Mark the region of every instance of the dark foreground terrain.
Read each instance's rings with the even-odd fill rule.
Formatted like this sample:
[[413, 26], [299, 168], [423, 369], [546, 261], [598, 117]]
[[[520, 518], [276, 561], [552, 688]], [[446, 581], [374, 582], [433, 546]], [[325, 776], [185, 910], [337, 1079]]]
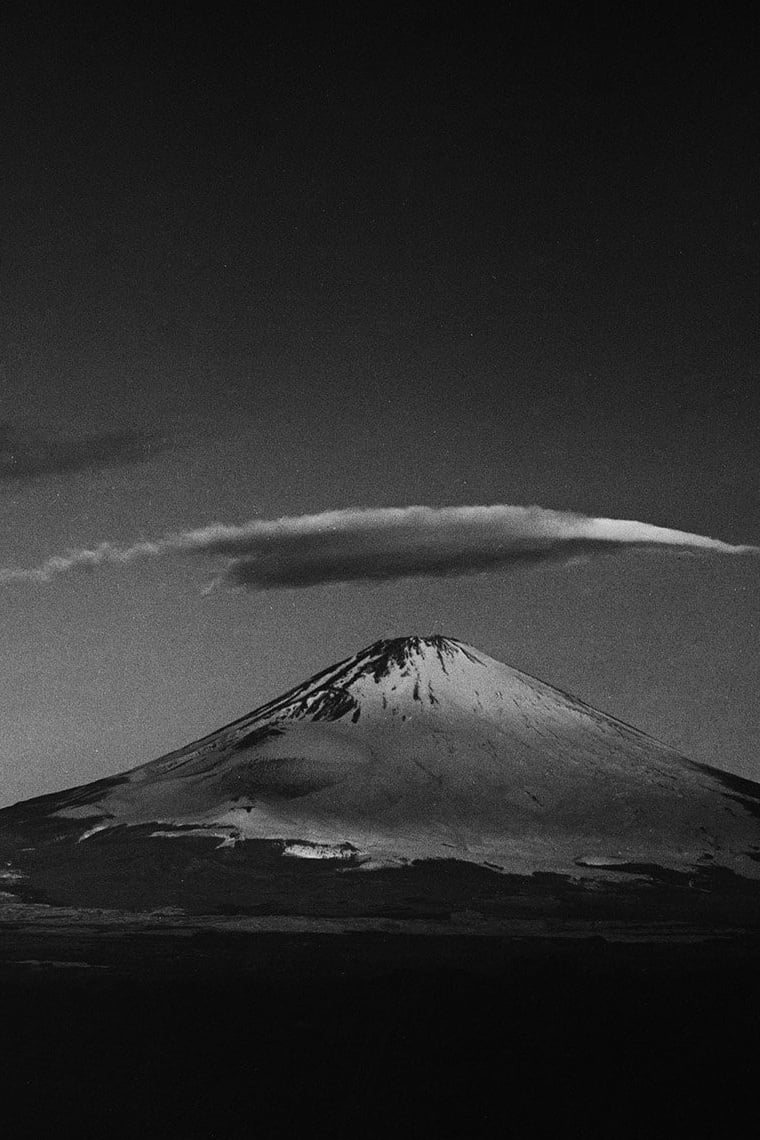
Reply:
[[516, 876], [451, 860], [369, 872], [351, 861], [286, 859], [281, 844], [264, 842], [220, 848], [218, 840], [189, 836], [150, 840], [140, 828], [115, 828], [80, 843], [56, 822], [52, 841], [30, 845], [6, 833], [0, 900], [0, 991], [3, 1104], [10, 1107], [1, 1133], [13, 1140], [64, 1133], [87, 1137], [269, 1137], [478, 1136], [722, 1137], [736, 1133], [742, 1105], [754, 1112], [760, 1037], [760, 895], [756, 883], [707, 864], [685, 874], [652, 865], [622, 865], [605, 874], [580, 866], [576, 877], [551, 874]]
[[756, 1096], [760, 999], [760, 943], [753, 935], [615, 941], [576, 929], [572, 937], [407, 932], [346, 926], [347, 931], [220, 929], [159, 916], [126, 926], [84, 919], [41, 923], [9, 913], [0, 932], [0, 978], [3, 1102], [8, 1108], [4, 1136], [47, 1136], [71, 1127], [79, 1137], [123, 1135], [169, 1137], [389, 1136], [533, 1136], [546, 1129], [555, 1136], [724, 1136], [732, 1133], [740, 1106]]

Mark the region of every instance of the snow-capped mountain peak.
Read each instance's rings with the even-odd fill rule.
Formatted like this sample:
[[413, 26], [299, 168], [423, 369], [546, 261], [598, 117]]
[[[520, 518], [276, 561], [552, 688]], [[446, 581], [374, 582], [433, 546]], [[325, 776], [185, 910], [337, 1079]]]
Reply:
[[[478, 709], [479, 686], [487, 685], [489, 666], [508, 669], [456, 639], [436, 635], [428, 637], [413, 636], [378, 640], [356, 654], [324, 670], [222, 730], [229, 745], [240, 741], [265, 724], [289, 721], [343, 721], [355, 723], [361, 718], [398, 715], [405, 719], [413, 713], [469, 704], [474, 711]], [[193, 749], [205, 747], [212, 737], [206, 737], [181, 750], [185, 756]]]
[[419, 706], [440, 707], [442, 698], [453, 699], [477, 688], [478, 681], [485, 684], [489, 660], [470, 647], [451, 638], [436, 635], [428, 637], [414, 636], [380, 640], [309, 681], [281, 699], [285, 704], [274, 703], [261, 709], [270, 715], [307, 716], [313, 719], [339, 719], [350, 714], [356, 721], [361, 716], [411, 703]]

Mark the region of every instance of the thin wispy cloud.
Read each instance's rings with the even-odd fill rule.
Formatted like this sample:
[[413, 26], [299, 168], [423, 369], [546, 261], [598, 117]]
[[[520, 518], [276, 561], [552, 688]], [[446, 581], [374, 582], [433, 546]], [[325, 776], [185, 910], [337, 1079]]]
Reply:
[[25, 482], [52, 475], [82, 471], [89, 471], [141, 462], [165, 450], [170, 442], [167, 435], [161, 432], [147, 432], [129, 429], [108, 431], [77, 436], [62, 436], [43, 429], [11, 421], [0, 422], [0, 483]]
[[492, 506], [372, 508], [352, 508], [309, 515], [253, 520], [241, 525], [214, 524], [194, 530], [177, 532], [123, 547], [105, 541], [94, 548], [69, 550], [31, 568], [6, 567], [0, 570], [0, 584], [25, 581], [49, 581], [62, 573], [108, 565], [126, 565], [141, 559], [187, 554], [223, 562], [213, 586], [252, 590], [299, 588], [349, 581], [385, 581], [414, 577], [451, 577], [532, 564], [646, 548], [667, 552], [712, 555], [760, 555], [759, 546], [734, 545], [709, 537], [630, 520], [598, 518], [533, 506], [527, 507], [500, 504]]

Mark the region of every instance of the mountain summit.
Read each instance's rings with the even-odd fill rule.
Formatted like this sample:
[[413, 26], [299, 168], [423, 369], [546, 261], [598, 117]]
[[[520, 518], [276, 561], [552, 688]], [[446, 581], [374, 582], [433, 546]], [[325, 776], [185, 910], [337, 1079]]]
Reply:
[[75, 789], [23, 803], [0, 813], [0, 835], [10, 827], [25, 833], [44, 822], [47, 836], [75, 831], [79, 845], [127, 828], [158, 845], [169, 838], [212, 837], [229, 847], [256, 840], [276, 844], [283, 855], [343, 860], [370, 869], [433, 860], [453, 860], [522, 875], [544, 872], [615, 876], [621, 867], [645, 866], [686, 873], [717, 866], [745, 878], [760, 879], [760, 786], [690, 761], [636, 729], [455, 639], [436, 635], [380, 640], [234, 722], [181, 749], [122, 774]]

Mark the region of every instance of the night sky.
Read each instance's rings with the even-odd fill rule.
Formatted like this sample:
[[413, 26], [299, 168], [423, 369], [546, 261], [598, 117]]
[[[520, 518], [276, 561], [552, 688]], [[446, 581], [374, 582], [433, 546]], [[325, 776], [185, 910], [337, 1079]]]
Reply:
[[[688, 13], [644, 17], [616, 6], [507, 4], [497, 26], [473, 9], [456, 25], [432, 7], [411, 12], [332, 5], [318, 18], [252, 5], [247, 14], [96, 9], [71, 18], [30, 2], [18, 18], [4, 16], [0, 65], [0, 559], [4, 568], [32, 568], [68, 551], [148, 541], [177, 531], [350, 508], [511, 504], [645, 522], [741, 544], [759, 544], [758, 225], [756, 31], [715, 7], [711, 23]], [[0, 588], [0, 803], [56, 789], [129, 768], [202, 735], [380, 637], [444, 632], [581, 697], [708, 763], [760, 778], [760, 706], [757, 700], [760, 564], [752, 557], [630, 549], [609, 557], [530, 563], [468, 575], [261, 589], [209, 588], [215, 564], [180, 553], [52, 575], [49, 581], [9, 581]]]

